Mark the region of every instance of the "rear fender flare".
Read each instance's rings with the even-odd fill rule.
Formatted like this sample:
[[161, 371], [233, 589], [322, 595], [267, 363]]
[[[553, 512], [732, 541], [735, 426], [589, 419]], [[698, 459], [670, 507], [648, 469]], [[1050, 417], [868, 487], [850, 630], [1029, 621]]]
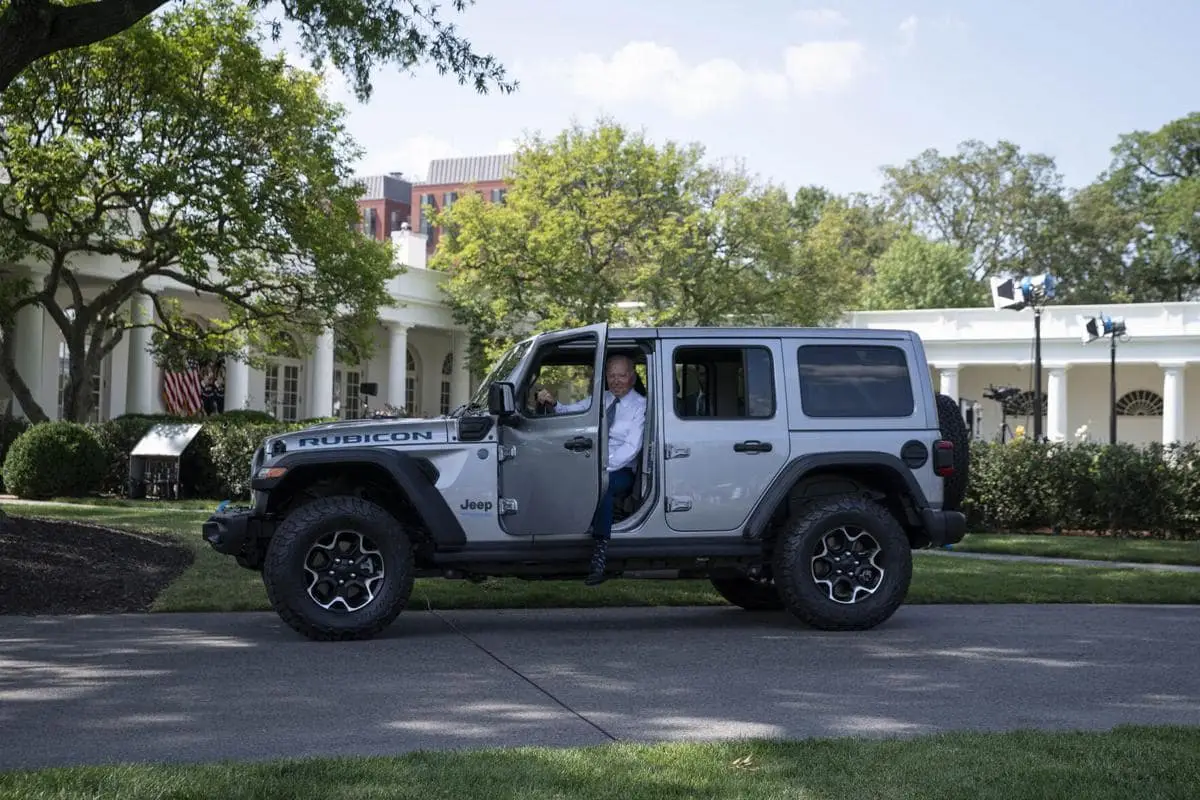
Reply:
[[929, 506], [928, 500], [912, 472], [897, 456], [888, 453], [869, 451], [848, 451], [844, 452], [830, 452], [800, 456], [787, 464], [780, 472], [759, 500], [743, 528], [743, 537], [749, 539], [762, 539], [768, 530], [771, 519], [781, 504], [785, 503], [793, 487], [807, 475], [818, 470], [825, 471], [839, 467], [857, 468], [874, 467], [886, 469], [902, 482], [917, 513]]

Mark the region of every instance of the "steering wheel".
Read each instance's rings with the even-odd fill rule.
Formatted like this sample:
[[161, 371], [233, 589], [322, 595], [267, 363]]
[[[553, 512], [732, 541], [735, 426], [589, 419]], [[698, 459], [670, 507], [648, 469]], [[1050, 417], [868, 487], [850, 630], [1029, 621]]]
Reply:
[[552, 414], [554, 409], [554, 404], [541, 402], [537, 400], [537, 396], [545, 387], [540, 384], [535, 384], [531, 389], [534, 401], [534, 414], [540, 416]]

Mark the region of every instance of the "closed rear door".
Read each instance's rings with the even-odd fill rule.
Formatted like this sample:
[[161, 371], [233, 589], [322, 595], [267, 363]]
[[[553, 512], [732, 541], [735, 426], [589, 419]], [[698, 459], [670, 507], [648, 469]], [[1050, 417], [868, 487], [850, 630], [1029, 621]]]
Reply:
[[666, 522], [671, 529], [684, 532], [733, 530], [743, 525], [760, 496], [787, 462], [790, 453], [786, 404], [782, 401], [783, 379], [779, 339], [700, 339], [663, 339], [665, 364], [660, 395], [666, 399], [664, 411], [664, 477]]

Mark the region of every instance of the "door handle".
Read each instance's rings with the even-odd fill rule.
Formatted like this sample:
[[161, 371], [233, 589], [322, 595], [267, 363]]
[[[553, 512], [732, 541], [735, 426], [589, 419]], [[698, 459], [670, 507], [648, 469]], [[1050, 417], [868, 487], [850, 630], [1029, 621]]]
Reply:
[[737, 443], [733, 445], [734, 452], [745, 453], [753, 453], [770, 452], [772, 449], [772, 444], [768, 442], [762, 442], [758, 440], [749, 440]]
[[591, 438], [581, 436], [577, 436], [564, 443], [564, 447], [569, 450], [577, 452], [589, 450], [593, 447], [593, 442]]

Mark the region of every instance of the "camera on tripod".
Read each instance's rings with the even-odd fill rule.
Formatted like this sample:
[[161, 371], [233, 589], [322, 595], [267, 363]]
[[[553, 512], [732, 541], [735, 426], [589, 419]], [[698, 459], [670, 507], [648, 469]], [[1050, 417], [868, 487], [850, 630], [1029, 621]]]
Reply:
[[1002, 403], [1011, 398], [1019, 394], [1021, 390], [1017, 387], [1005, 386], [999, 387], [989, 384], [987, 388], [983, 391], [984, 398], [993, 400]]

